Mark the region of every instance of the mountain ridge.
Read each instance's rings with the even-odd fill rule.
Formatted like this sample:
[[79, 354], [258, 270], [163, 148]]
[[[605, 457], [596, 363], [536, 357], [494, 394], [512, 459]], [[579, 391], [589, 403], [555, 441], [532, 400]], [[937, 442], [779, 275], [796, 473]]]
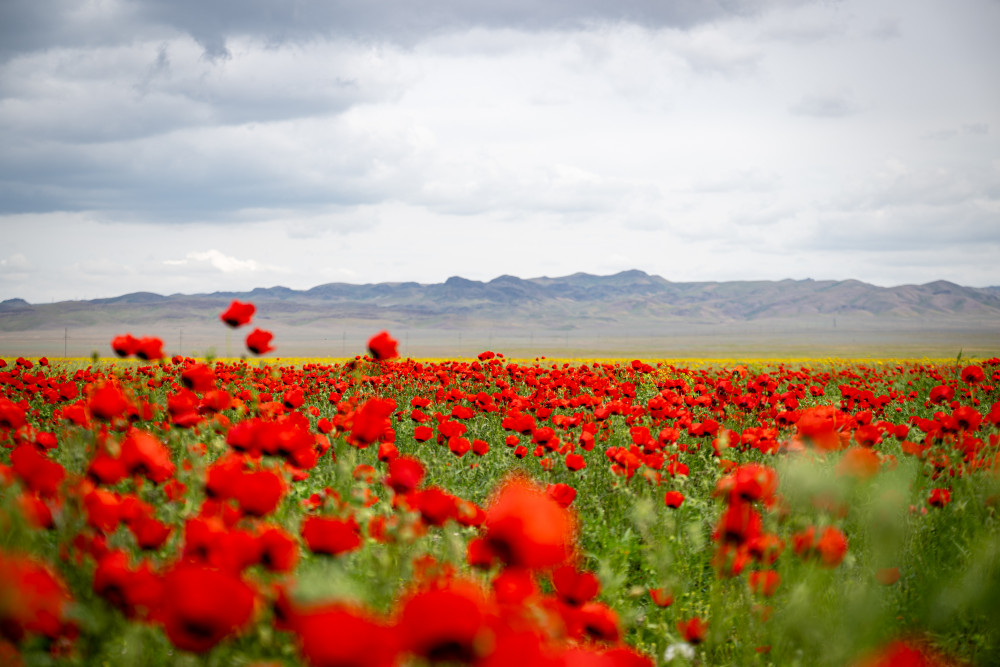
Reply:
[[703, 323], [743, 322], [795, 318], [840, 317], [904, 320], [976, 319], [1000, 322], [1000, 287], [974, 288], [939, 279], [922, 285], [876, 286], [857, 280], [766, 280], [675, 282], [636, 269], [603, 276], [579, 272], [567, 276], [527, 278], [503, 275], [484, 282], [453, 275], [441, 283], [393, 282], [358, 284], [331, 282], [300, 290], [283, 286], [259, 287], [246, 291], [217, 291], [209, 293], [160, 295], [152, 292], [135, 292], [98, 300], [31, 304], [19, 298], [0, 302], [0, 332], [107, 322], [176, 321], [214, 316], [233, 299], [254, 302], [263, 316], [293, 324], [335, 318], [403, 322], [416, 326], [461, 325], [497, 327], [526, 325], [571, 328], [616, 324], [692, 321]]

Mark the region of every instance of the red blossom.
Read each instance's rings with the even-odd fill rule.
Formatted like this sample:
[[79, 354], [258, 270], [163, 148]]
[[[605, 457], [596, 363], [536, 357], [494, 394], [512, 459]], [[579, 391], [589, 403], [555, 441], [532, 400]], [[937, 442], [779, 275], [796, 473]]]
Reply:
[[399, 356], [397, 350], [398, 341], [392, 338], [387, 331], [381, 331], [368, 341], [368, 350], [374, 359], [380, 361], [393, 359]]
[[256, 355], [261, 355], [276, 349], [270, 344], [274, 336], [271, 332], [256, 328], [247, 336], [245, 343], [249, 351]]
[[666, 492], [664, 500], [666, 506], [673, 509], [677, 509], [683, 504], [685, 497], [681, 492], [673, 490]]
[[256, 311], [255, 306], [251, 303], [243, 303], [237, 300], [233, 300], [229, 307], [220, 315], [220, 319], [226, 324], [232, 328], [236, 328], [249, 323]]
[[201, 565], [179, 564], [164, 575], [162, 600], [157, 612], [167, 636], [176, 647], [188, 651], [204, 653], [224, 639], [240, 630], [250, 619], [253, 613], [255, 596], [254, 591], [244, 582], [233, 574]]
[[310, 551], [321, 554], [332, 555], [337, 555], [359, 549], [362, 543], [360, 529], [353, 517], [343, 519], [327, 517], [309, 516], [304, 521], [302, 527], [302, 537]]
[[503, 484], [486, 509], [485, 532], [484, 536], [491, 550], [508, 565], [531, 568], [547, 568], [561, 563], [570, 555], [575, 543], [575, 521], [572, 514], [529, 481], [522, 478], [512, 478]]
[[691, 644], [697, 645], [705, 641], [708, 629], [708, 623], [697, 617], [693, 617], [685, 621], [678, 621], [677, 626], [678, 630], [683, 636], [685, 641]]

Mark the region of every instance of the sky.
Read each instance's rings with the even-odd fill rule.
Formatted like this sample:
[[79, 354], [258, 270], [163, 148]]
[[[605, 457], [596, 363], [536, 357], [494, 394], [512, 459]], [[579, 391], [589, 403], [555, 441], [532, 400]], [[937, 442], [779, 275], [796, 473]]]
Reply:
[[7, 0], [0, 10], [0, 299], [23, 298], [33, 303], [115, 296], [131, 292], [197, 293], [282, 285], [300, 290], [330, 282], [441, 282], [453, 275], [479, 280], [641, 270], [675, 281], [855, 279], [886, 286], [945, 280], [976, 287], [1000, 283], [1000, 0], [440, 0], [416, 3], [411, 0]]

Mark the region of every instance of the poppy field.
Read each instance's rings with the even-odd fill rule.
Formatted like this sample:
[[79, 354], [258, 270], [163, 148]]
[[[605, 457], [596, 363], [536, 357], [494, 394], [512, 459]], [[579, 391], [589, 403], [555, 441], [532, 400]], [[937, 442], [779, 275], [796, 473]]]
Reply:
[[[367, 352], [345, 362], [200, 359], [168, 355], [160, 338], [122, 335], [109, 342], [119, 360], [0, 359], [0, 665], [211, 665], [621, 667], [661, 665], [990, 665], [1000, 657], [1000, 360], [936, 362], [837, 362], [712, 365], [653, 362], [518, 362], [488, 350], [470, 360], [426, 361], [399, 358], [390, 332], [373, 333]], [[280, 338], [256, 327], [245, 337], [253, 356], [280, 352]], [[220, 329], [250, 327], [254, 306], [236, 302], [220, 316]]]

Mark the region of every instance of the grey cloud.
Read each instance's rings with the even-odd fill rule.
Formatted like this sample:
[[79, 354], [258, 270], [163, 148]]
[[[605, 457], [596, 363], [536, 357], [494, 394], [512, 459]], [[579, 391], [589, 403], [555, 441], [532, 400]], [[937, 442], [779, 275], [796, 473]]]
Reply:
[[60, 51], [31, 54], [0, 66], [0, 89], [7, 103], [0, 107], [0, 126], [16, 138], [29, 136], [41, 141], [92, 142], [121, 141], [166, 133], [180, 128], [273, 121], [338, 113], [357, 104], [393, 98], [401, 90], [394, 60], [357, 45], [320, 42], [269, 50], [244, 42], [239, 55], [222, 64], [201, 59], [199, 47], [189, 40], [180, 39], [167, 42], [140, 42], [126, 46], [92, 50], [82, 59], [79, 53]]
[[977, 123], [965, 123], [957, 128], [950, 128], [937, 130], [925, 133], [922, 138], [934, 141], [945, 141], [959, 138], [960, 137], [984, 137], [990, 134], [990, 126], [985, 123], [975, 122]]
[[1000, 252], [1000, 228], [995, 223], [995, 213], [973, 203], [951, 206], [947, 210], [913, 207], [880, 212], [876, 211], [836, 212], [822, 214], [816, 218], [816, 226], [811, 237], [803, 245], [805, 249], [883, 252], [892, 253], [919, 250], [929, 251], [959, 248], [993, 249]]
[[984, 136], [989, 134], [989, 125], [984, 123], [968, 123], [962, 125], [962, 132], [967, 135]]
[[646, 26], [686, 28], [726, 17], [755, 15], [774, 7], [807, 4], [813, 0], [673, 0], [669, 2], [650, 2], [646, 0], [551, 0], [539, 3], [534, 0], [439, 0], [425, 4], [406, 0], [331, 0], [323, 2], [290, 2], [286, 0], [138, 0], [127, 3], [93, 3], [84, 7], [72, 0], [16, 0], [3, 3], [0, 12], [0, 57], [57, 46], [92, 45], [128, 41], [122, 18], [146, 31], [165, 26], [193, 36], [211, 59], [225, 59], [231, 52], [229, 39], [243, 35], [258, 37], [277, 44], [311, 38], [337, 36], [366, 40], [385, 40], [412, 45], [431, 35], [477, 27], [526, 30], [577, 29], [597, 23], [631, 22]]
[[914, 168], [891, 161], [882, 171], [870, 177], [864, 185], [859, 186], [829, 202], [830, 208], [842, 211], [874, 211], [904, 207], [927, 207], [940, 209], [980, 201], [1000, 202], [1000, 169], [983, 165], [965, 169], [938, 167]]
[[966, 169], [928, 168], [911, 168], [892, 160], [881, 172], [869, 176], [862, 185], [820, 206], [822, 213], [817, 216], [819, 223], [812, 240], [806, 245], [818, 248], [888, 251], [958, 247], [992, 246], [1000, 248], [1000, 227], [996, 223], [996, 206], [1000, 201], [1000, 170], [977, 164]]
[[884, 17], [877, 22], [872, 28], [869, 33], [872, 37], [879, 40], [886, 41], [900, 38], [902, 34], [900, 27], [900, 23], [899, 19], [895, 18]]
[[775, 190], [780, 181], [780, 177], [775, 173], [759, 169], [733, 170], [710, 180], [706, 180], [695, 183], [690, 189], [692, 192], [703, 193], [744, 192], [763, 192]]
[[824, 118], [839, 118], [854, 115], [860, 110], [858, 106], [846, 97], [838, 95], [806, 95], [788, 108], [791, 114], [800, 116]]

